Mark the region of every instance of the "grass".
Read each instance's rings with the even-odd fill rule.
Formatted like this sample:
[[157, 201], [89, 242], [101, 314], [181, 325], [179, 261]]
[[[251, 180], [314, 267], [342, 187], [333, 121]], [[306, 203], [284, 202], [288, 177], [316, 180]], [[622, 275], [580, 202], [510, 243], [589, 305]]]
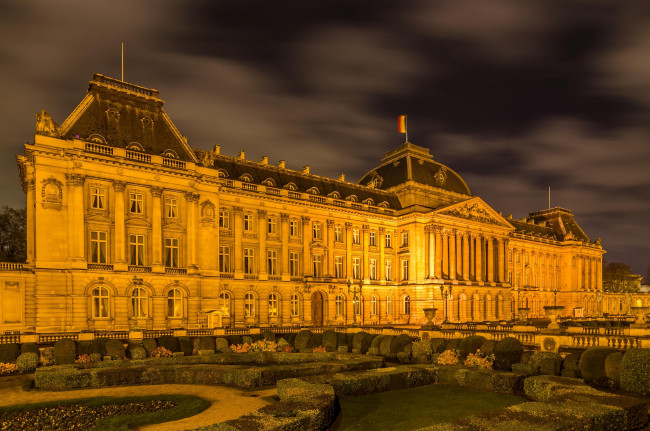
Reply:
[[434, 424], [446, 422], [488, 411], [504, 408], [527, 400], [519, 396], [478, 391], [455, 386], [439, 385], [429, 385], [410, 389], [389, 391], [364, 396], [341, 398], [342, 419], [340, 431], [349, 431], [414, 430]]
[[[0, 420], [11, 423], [12, 414], [15, 421], [28, 419], [29, 429], [38, 430], [50, 430], [53, 422], [67, 430], [81, 429], [91, 429], [97, 431], [129, 431], [135, 427], [177, 420], [197, 414], [209, 407], [211, 403], [199, 397], [188, 395], [164, 395], [129, 397], [101, 397], [55, 401], [9, 406], [0, 408]], [[147, 410], [128, 407], [148, 404], [166, 405], [164, 409], [129, 415], [129, 411]], [[101, 409], [108, 406], [107, 417], [80, 418], [84, 411]], [[88, 428], [80, 424], [70, 423], [69, 417], [77, 419], [85, 424], [94, 423], [94, 427]], [[26, 429], [21, 426], [17, 428], [11, 426], [2, 429]], [[68, 423], [62, 423], [67, 417]], [[46, 416], [55, 415], [54, 419]]]

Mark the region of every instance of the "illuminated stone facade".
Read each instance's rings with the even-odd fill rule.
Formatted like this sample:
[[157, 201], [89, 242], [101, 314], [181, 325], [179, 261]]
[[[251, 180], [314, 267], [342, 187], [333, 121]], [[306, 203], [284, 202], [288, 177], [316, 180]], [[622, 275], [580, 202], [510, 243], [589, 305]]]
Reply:
[[[602, 248], [599, 240], [590, 241], [566, 209], [555, 208], [530, 214], [524, 221], [505, 217], [474, 195], [458, 173], [434, 160], [426, 148], [407, 143], [389, 152], [358, 184], [311, 174], [308, 166], [298, 171], [269, 163], [267, 156], [258, 162], [220, 154], [219, 146], [210, 151], [192, 149], [165, 114], [158, 92], [95, 74], [84, 99], [60, 127], [44, 111], [38, 118], [34, 143], [25, 144], [25, 156], [18, 156], [21, 182], [27, 198], [28, 256], [22, 271], [0, 271], [2, 310], [0, 329], [37, 331], [202, 328], [221, 326], [316, 325], [350, 324], [354, 319], [363, 324], [424, 324], [423, 308], [437, 307], [437, 320], [447, 315], [451, 321], [492, 321], [513, 319], [519, 307], [530, 307], [530, 316], [543, 316], [543, 305], [565, 305], [567, 314], [582, 306], [586, 315], [597, 315], [596, 296], [602, 289]], [[357, 304], [347, 285], [364, 287]]]

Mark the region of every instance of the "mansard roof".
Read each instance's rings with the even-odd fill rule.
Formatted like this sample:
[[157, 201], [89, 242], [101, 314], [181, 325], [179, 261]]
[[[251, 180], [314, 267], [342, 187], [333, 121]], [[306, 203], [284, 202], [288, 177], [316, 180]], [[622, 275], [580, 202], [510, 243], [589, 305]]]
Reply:
[[570, 210], [559, 207], [549, 209], [535, 212], [529, 214], [527, 221], [538, 223], [545, 221], [548, 227], [554, 234], [558, 240], [576, 240], [586, 242], [590, 242], [590, 240], [575, 220]]
[[164, 101], [159, 98], [159, 91], [128, 83], [96, 73], [89, 85], [86, 96], [60, 127], [61, 135], [67, 139], [79, 138], [85, 140], [92, 140], [110, 146], [124, 148], [140, 148], [145, 153], [157, 155], [174, 154], [181, 160], [196, 161], [194, 154], [189, 147], [185, 139], [176, 128], [162, 108]]

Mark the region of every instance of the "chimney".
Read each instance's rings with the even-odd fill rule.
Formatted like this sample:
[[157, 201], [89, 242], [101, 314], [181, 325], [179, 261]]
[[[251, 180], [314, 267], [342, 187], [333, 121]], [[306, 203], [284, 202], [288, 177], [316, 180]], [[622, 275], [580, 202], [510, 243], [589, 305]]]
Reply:
[[268, 165], [268, 156], [262, 156], [261, 162], [259, 162], [263, 165]]
[[212, 150], [213, 154], [218, 155], [220, 154], [220, 147], [219, 145], [215, 145]]
[[280, 160], [278, 164], [278, 167], [282, 169], [286, 169], [286, 164], [284, 160]]
[[245, 160], [245, 152], [244, 150], [240, 150], [239, 155], [238, 153], [238, 158], [242, 160]]
[[341, 173], [337, 178], [338, 182], [339, 181], [345, 182], [345, 174], [343, 173]]
[[305, 165], [302, 170], [302, 173], [305, 174], [310, 174], [310, 167], [309, 165]]

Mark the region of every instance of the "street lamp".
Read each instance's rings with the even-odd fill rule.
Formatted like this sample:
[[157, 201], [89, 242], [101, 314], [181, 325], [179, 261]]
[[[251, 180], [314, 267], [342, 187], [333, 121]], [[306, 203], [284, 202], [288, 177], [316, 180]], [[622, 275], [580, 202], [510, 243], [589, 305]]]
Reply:
[[357, 299], [356, 301], [357, 293], [360, 297], [363, 287], [363, 279], [359, 279], [358, 289], [356, 285], [353, 287], [352, 279], [348, 279], [347, 282], [348, 290], [348, 294], [353, 294], [353, 326], [357, 326], [358, 324], [356, 320], [356, 315]]
[[449, 313], [449, 298], [451, 297], [452, 293], [452, 286], [448, 286], [448, 290], [445, 292], [444, 286], [441, 285], [440, 287], [442, 298], [443, 296], [443, 303], [444, 319], [443, 323], [449, 323], [448, 317]]
[[558, 291], [557, 286], [555, 286], [554, 291], [554, 306], [557, 306], [557, 293]]

